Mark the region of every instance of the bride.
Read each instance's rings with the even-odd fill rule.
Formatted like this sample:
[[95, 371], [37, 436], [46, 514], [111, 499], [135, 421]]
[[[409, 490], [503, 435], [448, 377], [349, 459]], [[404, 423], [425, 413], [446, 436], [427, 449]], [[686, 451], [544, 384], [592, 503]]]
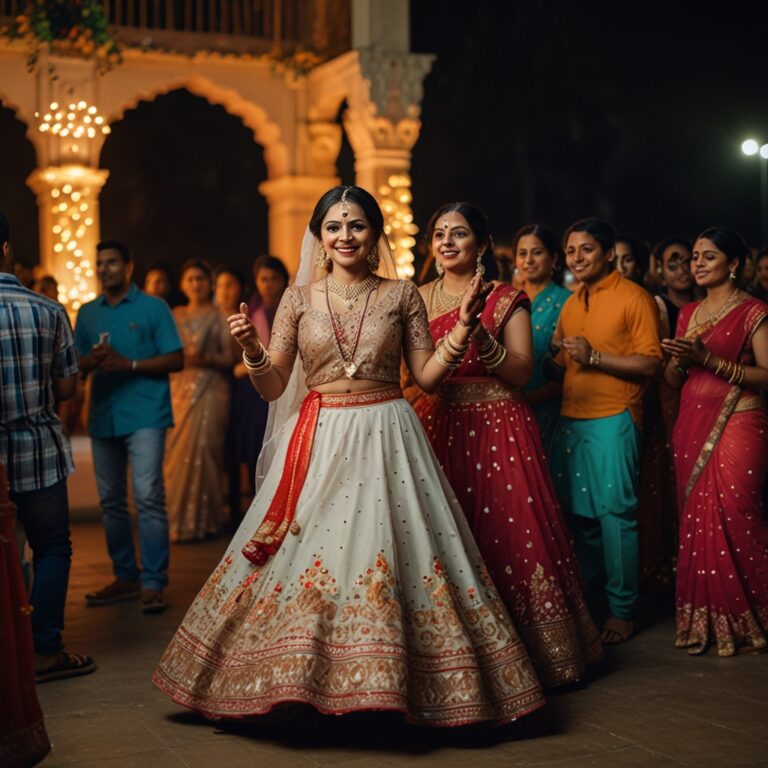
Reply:
[[414, 284], [381, 275], [395, 275], [383, 230], [383, 215], [372, 195], [359, 187], [339, 186], [328, 191], [318, 202], [310, 222], [296, 283], [286, 291], [275, 318], [269, 351], [263, 348], [245, 312], [229, 318], [231, 332], [242, 348], [252, 384], [272, 405], [256, 495], [227, 552], [197, 596], [153, 675], [154, 682], [175, 701], [213, 718], [255, 717], [288, 702], [308, 703], [324, 714], [341, 714], [362, 710], [395, 710], [422, 725], [451, 726], [487, 721], [508, 722], [543, 705], [541, 690], [527, 653], [489, 577], [453, 492], [439, 468], [418, 419], [399, 391], [400, 357], [404, 357], [414, 381], [431, 392], [463, 358], [489, 288], [478, 275], [468, 286], [455, 326], [435, 352], [423, 302]]

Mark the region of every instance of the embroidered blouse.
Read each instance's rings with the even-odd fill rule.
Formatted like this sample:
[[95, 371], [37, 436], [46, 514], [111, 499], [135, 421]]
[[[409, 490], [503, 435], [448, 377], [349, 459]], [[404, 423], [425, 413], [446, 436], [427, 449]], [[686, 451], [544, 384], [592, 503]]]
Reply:
[[[434, 350], [429, 328], [426, 306], [415, 285], [407, 280], [382, 280], [365, 314], [354, 359], [357, 366], [356, 378], [399, 384], [402, 352], [418, 349]], [[337, 345], [331, 320], [326, 308], [323, 280], [308, 286], [292, 286], [287, 289], [280, 303], [273, 326], [269, 350], [293, 356], [300, 352], [308, 388], [344, 378], [344, 361]], [[360, 310], [334, 314], [341, 343], [349, 361], [360, 321]], [[311, 295], [315, 291], [320, 300], [312, 307]]]

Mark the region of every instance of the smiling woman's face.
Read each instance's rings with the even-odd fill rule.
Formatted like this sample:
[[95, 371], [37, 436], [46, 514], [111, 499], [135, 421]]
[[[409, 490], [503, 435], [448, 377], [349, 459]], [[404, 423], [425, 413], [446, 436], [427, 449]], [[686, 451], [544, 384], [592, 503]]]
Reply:
[[356, 268], [361, 261], [365, 261], [374, 243], [374, 232], [362, 208], [354, 203], [344, 203], [338, 202], [330, 208], [323, 221], [321, 228], [321, 241], [331, 261], [343, 268]]
[[699, 238], [694, 245], [692, 267], [695, 281], [698, 286], [706, 288], [715, 287], [729, 281], [731, 272], [735, 272], [738, 265], [738, 260], [729, 262], [727, 255], [716, 246], [714, 242], [706, 238]]
[[550, 279], [554, 264], [554, 255], [544, 245], [538, 236], [531, 234], [519, 237], [515, 256], [517, 270], [524, 280], [533, 284], [545, 282]]
[[465, 217], [457, 211], [452, 211], [439, 218], [435, 225], [431, 240], [431, 248], [435, 259], [445, 270], [458, 274], [473, 273], [477, 268], [478, 253], [481, 245]]

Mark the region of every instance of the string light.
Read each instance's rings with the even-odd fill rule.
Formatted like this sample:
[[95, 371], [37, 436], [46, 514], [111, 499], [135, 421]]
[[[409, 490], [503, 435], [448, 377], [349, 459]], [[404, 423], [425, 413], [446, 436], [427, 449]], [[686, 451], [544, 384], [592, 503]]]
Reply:
[[84, 251], [81, 245], [86, 239], [93, 224], [92, 217], [80, 222], [79, 212], [84, 204], [81, 200], [89, 198], [92, 193], [90, 186], [81, 186], [82, 181], [78, 182], [78, 166], [69, 166], [61, 170], [75, 177], [63, 183], [61, 178], [57, 185], [51, 188], [49, 193], [52, 200], [57, 202], [52, 208], [57, 215], [51, 229], [54, 253], [67, 257], [64, 266], [68, 274], [66, 279], [59, 282], [58, 293], [59, 301], [73, 311], [77, 311], [82, 304], [95, 298], [96, 294], [93, 290], [89, 290], [88, 279], [93, 277], [94, 273], [91, 262], [84, 257]]
[[36, 111], [35, 116], [39, 121], [38, 129], [41, 133], [50, 132], [66, 136], [70, 134], [76, 138], [87, 137], [94, 138], [97, 132], [107, 135], [112, 131], [104, 118], [97, 113], [97, 109], [82, 100], [76, 103], [69, 103], [67, 113], [60, 110], [58, 102], [52, 102], [49, 106], [49, 110], [42, 115]]
[[42, 115], [36, 111], [35, 116], [38, 120], [38, 130], [43, 133], [49, 133], [64, 141], [62, 148], [64, 154], [71, 157], [83, 155], [81, 141], [95, 138], [99, 132], [106, 136], [112, 131], [103, 117], [99, 115], [96, 108], [82, 100], [76, 103], [70, 103], [66, 111], [55, 101], [50, 104], [48, 110]]
[[71, 312], [75, 312], [86, 302], [96, 298], [96, 293], [90, 288], [94, 275], [93, 264], [83, 256], [89, 246], [94, 220], [89, 202], [93, 200], [92, 171], [84, 163], [89, 154], [89, 141], [100, 135], [108, 135], [111, 130], [104, 117], [98, 114], [97, 108], [82, 100], [65, 104], [52, 101], [44, 113], [35, 113], [39, 131], [57, 137], [63, 158], [69, 158], [73, 163], [45, 171], [43, 176], [48, 186], [53, 222], [51, 226], [52, 249], [66, 270], [66, 276], [59, 280], [58, 299]]
[[415, 236], [418, 232], [418, 226], [413, 222], [411, 185], [411, 177], [406, 174], [394, 174], [388, 177], [387, 184], [379, 187], [379, 199], [385, 219], [384, 231], [386, 235], [395, 260], [396, 269], [400, 277], [411, 278], [415, 275], [413, 248], [416, 244]]

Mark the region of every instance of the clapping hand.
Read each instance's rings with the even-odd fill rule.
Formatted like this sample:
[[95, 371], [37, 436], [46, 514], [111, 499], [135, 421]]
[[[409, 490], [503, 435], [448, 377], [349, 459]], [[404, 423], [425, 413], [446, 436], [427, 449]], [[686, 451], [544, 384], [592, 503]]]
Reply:
[[589, 365], [590, 360], [592, 353], [592, 347], [585, 337], [578, 336], [576, 337], [566, 337], [562, 339], [561, 346], [566, 350], [573, 360], [582, 365]]
[[461, 324], [467, 327], [476, 325], [485, 307], [486, 299], [493, 289], [493, 284], [484, 281], [479, 273], [476, 273], [471, 280], [465, 291], [460, 308], [459, 317]]
[[661, 345], [664, 350], [671, 355], [673, 364], [685, 369], [693, 365], [702, 366], [707, 359], [709, 352], [701, 339], [697, 334], [693, 339], [685, 338], [662, 339]]
[[259, 353], [261, 345], [256, 328], [248, 316], [248, 306], [244, 303], [240, 303], [240, 312], [227, 318], [231, 334], [247, 354], [255, 356]]

